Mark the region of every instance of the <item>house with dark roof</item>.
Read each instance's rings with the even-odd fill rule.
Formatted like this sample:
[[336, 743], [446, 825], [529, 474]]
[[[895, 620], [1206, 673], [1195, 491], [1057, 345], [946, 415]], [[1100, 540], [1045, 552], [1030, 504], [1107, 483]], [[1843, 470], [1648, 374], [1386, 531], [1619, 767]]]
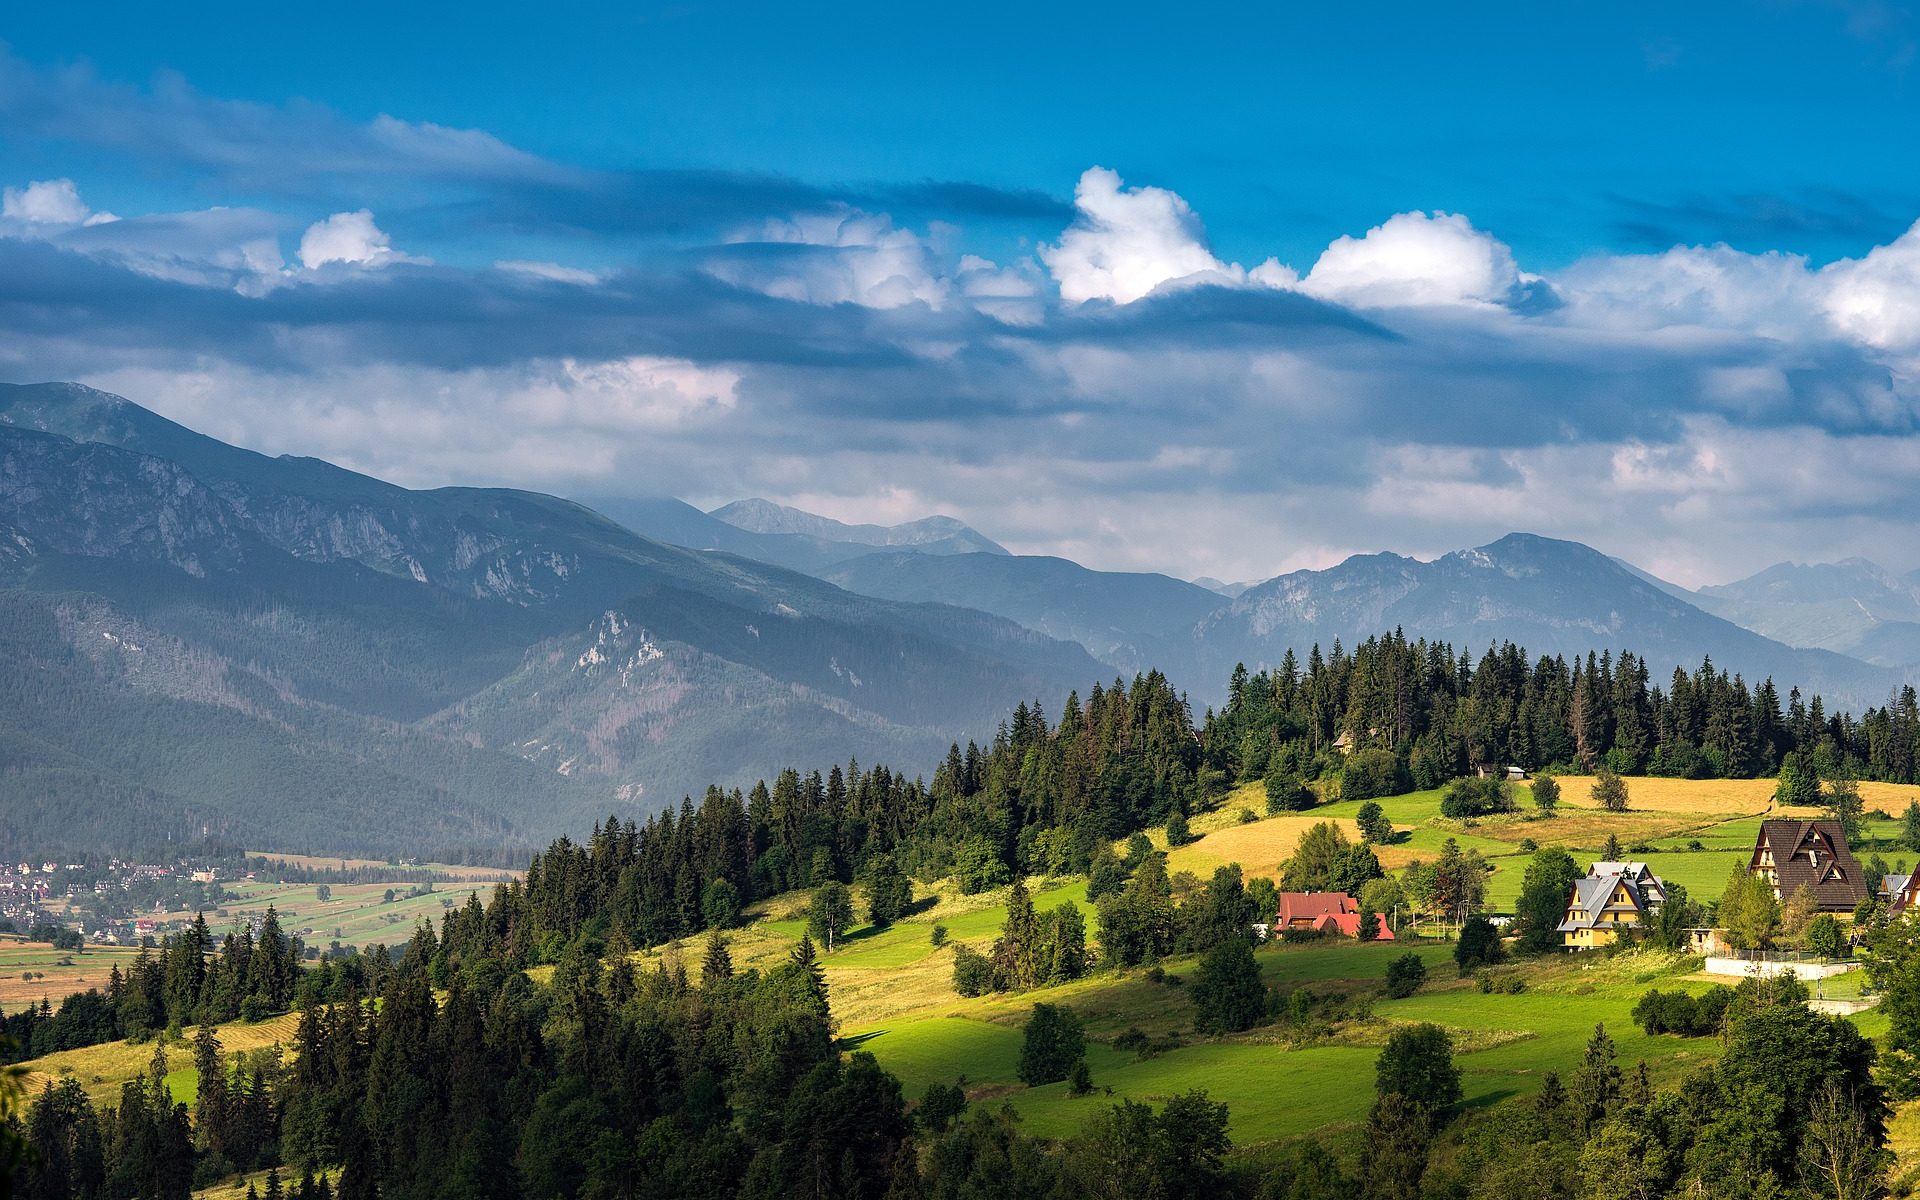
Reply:
[[1665, 886], [1644, 862], [1599, 861], [1591, 864], [1588, 875], [1574, 882], [1564, 919], [1557, 927], [1567, 949], [1589, 949], [1617, 942], [1622, 929], [1645, 925], [1666, 901]]
[[1920, 871], [1909, 874], [1889, 874], [1883, 877], [1881, 893], [1888, 906], [1888, 915], [1897, 916], [1912, 910], [1916, 903], [1920, 903]]
[[1869, 893], [1862, 869], [1851, 853], [1841, 824], [1833, 819], [1769, 819], [1762, 822], [1748, 870], [1765, 878], [1783, 903], [1804, 888], [1810, 890], [1821, 912], [1850, 914]]

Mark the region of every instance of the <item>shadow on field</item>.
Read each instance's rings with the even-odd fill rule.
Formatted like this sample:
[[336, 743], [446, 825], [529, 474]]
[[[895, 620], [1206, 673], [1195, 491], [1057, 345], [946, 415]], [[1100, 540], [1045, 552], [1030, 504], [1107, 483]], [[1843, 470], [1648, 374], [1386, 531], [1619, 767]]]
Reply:
[[1486, 1108], [1519, 1094], [1517, 1087], [1499, 1090], [1463, 1101], [1461, 1107], [1468, 1109], [1477, 1109]]

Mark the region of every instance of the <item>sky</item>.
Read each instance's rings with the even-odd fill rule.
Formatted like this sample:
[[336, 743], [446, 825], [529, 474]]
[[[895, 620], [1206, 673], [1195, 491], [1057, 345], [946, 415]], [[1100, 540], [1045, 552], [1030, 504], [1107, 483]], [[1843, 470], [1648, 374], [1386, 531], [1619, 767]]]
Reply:
[[1250, 580], [1382, 549], [1428, 557], [1518, 529], [1581, 540], [1687, 585], [1729, 580], [1774, 563], [1866, 556], [1900, 572], [1920, 567], [1920, 63], [1920, 20], [1909, 6], [1866, 2], [1542, 3], [1462, 5], [903, 6], [469, 4], [456, 17], [407, 5], [38, 5], [0, 20], [0, 380], [75, 379], [117, 392], [198, 429], [270, 453], [312, 454], [413, 486], [501, 483], [579, 496], [676, 495], [705, 506], [758, 495], [855, 522], [954, 514], [1018, 552], [1062, 554], [1095, 567]]

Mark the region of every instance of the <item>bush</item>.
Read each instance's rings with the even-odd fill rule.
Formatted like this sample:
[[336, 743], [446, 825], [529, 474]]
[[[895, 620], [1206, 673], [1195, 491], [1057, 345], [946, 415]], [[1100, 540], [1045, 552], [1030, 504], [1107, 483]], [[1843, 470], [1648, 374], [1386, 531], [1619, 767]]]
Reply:
[[1489, 919], [1482, 915], [1474, 915], [1465, 922], [1455, 947], [1455, 959], [1462, 977], [1470, 974], [1479, 967], [1497, 964], [1505, 959], [1505, 949], [1498, 931]]
[[1626, 782], [1611, 769], [1603, 765], [1599, 769], [1596, 782], [1593, 788], [1593, 796], [1603, 809], [1610, 811], [1624, 811], [1628, 805], [1628, 792]]
[[1197, 840], [1190, 832], [1187, 819], [1183, 813], [1175, 812], [1169, 818], [1165, 827], [1167, 841], [1170, 848], [1187, 845]]
[[1395, 1030], [1376, 1062], [1376, 1091], [1381, 1096], [1397, 1093], [1429, 1114], [1439, 1114], [1461, 1100], [1460, 1074], [1452, 1059], [1452, 1038], [1440, 1027], [1432, 1023]]
[[1090, 1094], [1093, 1088], [1090, 1070], [1084, 1057], [1076, 1060], [1069, 1072], [1067, 1079], [1069, 1095], [1078, 1097]]
[[1441, 815], [1456, 819], [1477, 817], [1516, 811], [1511, 785], [1504, 778], [1462, 778], [1452, 782], [1444, 793], [1441, 804]]
[[1649, 1035], [1668, 1033], [1688, 1037], [1702, 1037], [1718, 1034], [1727, 1010], [1737, 994], [1734, 988], [1717, 985], [1697, 997], [1683, 991], [1663, 992], [1657, 989], [1646, 992], [1632, 1011], [1631, 1018]]
[[997, 982], [992, 962], [983, 955], [964, 945], [955, 944], [953, 980], [955, 989], [963, 997], [975, 997], [996, 990]]
[[1411, 790], [1411, 779], [1405, 767], [1393, 752], [1382, 749], [1366, 749], [1351, 755], [1342, 767], [1339, 782], [1341, 800], [1365, 800], [1394, 795]]
[[1250, 943], [1243, 937], [1228, 938], [1205, 953], [1196, 971], [1191, 991], [1196, 1006], [1195, 1029], [1203, 1035], [1245, 1031], [1260, 1023], [1266, 1013], [1267, 995]]
[[929, 938], [931, 945], [936, 948], [946, 945], [948, 938], [948, 931], [946, 926], [936, 923], [931, 927]]
[[1269, 814], [1304, 810], [1312, 807], [1315, 800], [1314, 793], [1303, 783], [1298, 775], [1290, 772], [1278, 771], [1267, 776], [1264, 783]]
[[1532, 782], [1531, 789], [1533, 800], [1537, 810], [1544, 815], [1552, 815], [1560, 801], [1561, 790], [1557, 780], [1552, 774], [1540, 774]]
[[1241, 808], [1236, 816], [1239, 823], [1243, 824], [1254, 823], [1260, 819], [1251, 808]]
[[1029, 1086], [1037, 1086], [1066, 1079], [1075, 1062], [1084, 1061], [1086, 1044], [1082, 1022], [1069, 1008], [1037, 1002], [1025, 1027], [1017, 1074], [1021, 1082]]
[[1425, 981], [1427, 973], [1426, 967], [1418, 955], [1410, 952], [1391, 961], [1386, 970], [1385, 978], [1387, 995], [1391, 998], [1400, 999], [1412, 996]]
[[1382, 808], [1377, 802], [1370, 800], [1360, 806], [1356, 814], [1356, 823], [1363, 839], [1371, 844], [1382, 845], [1391, 842], [1395, 832], [1392, 822], [1386, 817]]
[[984, 836], [974, 835], [961, 845], [957, 854], [953, 871], [953, 876], [961, 892], [970, 895], [1004, 886], [1011, 882], [1011, 872], [996, 846]]
[[968, 1103], [963, 1089], [957, 1085], [948, 1085], [935, 1082], [929, 1085], [914, 1113], [915, 1119], [925, 1128], [936, 1133], [944, 1131], [952, 1121], [964, 1112]]

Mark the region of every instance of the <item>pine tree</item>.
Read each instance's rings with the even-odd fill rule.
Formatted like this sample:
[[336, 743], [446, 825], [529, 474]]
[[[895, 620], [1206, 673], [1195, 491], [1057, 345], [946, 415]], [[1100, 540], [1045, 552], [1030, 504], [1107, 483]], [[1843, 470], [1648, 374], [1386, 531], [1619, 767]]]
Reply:
[[1569, 1085], [1569, 1103], [1577, 1133], [1584, 1139], [1610, 1115], [1622, 1092], [1622, 1073], [1615, 1060], [1615, 1044], [1602, 1025], [1597, 1025], [1584, 1053], [1581, 1065], [1576, 1071]]
[[701, 979], [703, 987], [710, 988], [733, 976], [733, 967], [727, 939], [717, 929], [710, 931], [702, 964]]

